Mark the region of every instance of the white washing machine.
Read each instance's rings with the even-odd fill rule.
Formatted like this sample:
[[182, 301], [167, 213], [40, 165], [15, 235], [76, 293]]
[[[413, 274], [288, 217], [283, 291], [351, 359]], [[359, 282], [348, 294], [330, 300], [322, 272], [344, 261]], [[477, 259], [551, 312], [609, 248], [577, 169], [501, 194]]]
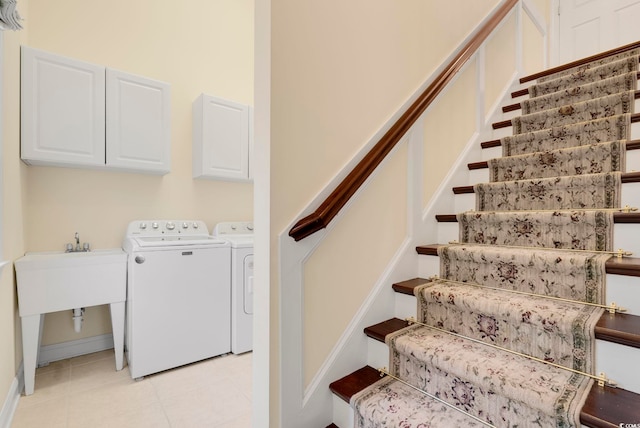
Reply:
[[122, 247], [128, 254], [126, 335], [125, 340], [127, 360], [132, 378], [137, 379], [147, 375], [230, 352], [230, 301], [231, 255], [229, 242], [209, 236], [207, 226], [202, 221], [184, 220], [143, 220], [130, 223]]
[[253, 334], [253, 281], [254, 277], [253, 268], [253, 224], [249, 222], [224, 222], [216, 225], [213, 231], [214, 237], [228, 241], [231, 246], [231, 353], [238, 354], [252, 350]]

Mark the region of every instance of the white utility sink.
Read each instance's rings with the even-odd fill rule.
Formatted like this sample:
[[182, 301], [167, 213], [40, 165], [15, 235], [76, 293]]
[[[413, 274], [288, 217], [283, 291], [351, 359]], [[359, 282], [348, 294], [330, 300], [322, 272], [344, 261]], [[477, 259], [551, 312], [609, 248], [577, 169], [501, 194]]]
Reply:
[[110, 304], [117, 371], [123, 368], [124, 315], [126, 295], [127, 254], [121, 249], [106, 249], [87, 252], [51, 252], [29, 253], [15, 262], [17, 281], [19, 311], [22, 322], [25, 381], [25, 395], [33, 394], [35, 370], [43, 320], [46, 313], [105, 304]]
[[96, 250], [89, 252], [53, 252], [29, 253], [15, 262], [17, 277], [20, 316], [23, 316], [98, 305], [118, 301], [126, 301], [126, 254], [120, 249], [111, 249], [107, 250]]

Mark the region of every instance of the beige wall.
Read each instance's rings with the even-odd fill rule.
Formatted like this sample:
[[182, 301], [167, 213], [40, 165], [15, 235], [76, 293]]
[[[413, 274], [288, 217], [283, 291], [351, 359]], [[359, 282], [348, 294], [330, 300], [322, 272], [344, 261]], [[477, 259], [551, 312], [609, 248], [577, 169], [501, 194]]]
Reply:
[[[453, 51], [476, 25], [498, 4], [498, 0], [469, 1], [458, 0], [383, 2], [330, 0], [319, 2], [288, 0], [272, 0], [271, 166], [271, 293], [272, 299], [271, 310], [271, 426], [278, 426], [279, 362], [278, 312], [279, 280], [278, 237], [292, 224], [307, 205]], [[328, 257], [306, 272], [307, 278], [321, 276], [324, 282], [339, 281], [344, 272], [326, 265], [332, 257]], [[312, 314], [315, 320], [330, 324], [329, 331], [336, 331], [354, 315], [355, 302], [336, 318]], [[377, 240], [375, 246], [397, 248], [400, 232], [396, 231]], [[326, 254], [338, 253], [348, 237], [342, 235], [323, 250]], [[354, 291], [340, 290], [346, 300], [360, 298], [366, 291], [361, 282]], [[346, 254], [356, 266], [366, 266], [367, 251]], [[320, 349], [306, 349], [324, 356], [335, 343], [335, 332]], [[381, 207], [379, 201], [367, 201], [368, 206], [359, 208], [362, 212], [373, 212]], [[391, 225], [384, 223], [364, 232], [359, 227], [357, 233], [374, 234]], [[310, 357], [311, 369], [305, 373], [307, 382], [319, 362]], [[384, 254], [376, 262], [376, 266], [389, 263], [390, 254]], [[328, 301], [340, 299], [332, 288]], [[304, 324], [307, 332], [320, 328]], [[356, 241], [363, 235], [352, 235]], [[365, 287], [373, 287], [370, 280]]]
[[485, 90], [484, 95], [485, 101], [483, 118], [490, 113], [490, 109], [495, 106], [503, 94], [505, 87], [510, 81], [517, 69], [516, 58], [516, 36], [517, 32], [516, 21], [517, 14], [514, 10], [487, 42], [485, 50], [485, 66], [484, 79]]
[[[30, 251], [61, 250], [77, 230], [82, 241], [90, 242], [93, 248], [120, 247], [128, 222], [142, 218], [191, 218], [204, 220], [210, 229], [219, 221], [253, 219], [252, 183], [192, 180], [191, 157], [191, 104], [201, 92], [248, 104], [253, 104], [253, 0], [233, 0], [165, 2], [150, 0], [95, 2], [79, 0], [29, 0], [29, 17], [25, 23], [29, 46], [170, 83], [172, 100], [171, 141], [171, 173], [161, 176], [53, 167], [27, 167], [26, 172], [25, 250]], [[83, 331], [76, 335], [68, 311], [47, 315], [44, 330], [43, 345], [111, 332], [107, 306], [87, 309]]]
[[[522, 66], [523, 70], [523, 75], [529, 75], [543, 70], [545, 65], [544, 58], [545, 41], [544, 36], [536, 26], [528, 15], [524, 12], [522, 25], [523, 29], [523, 51], [528, 53], [527, 55], [523, 55], [523, 62]], [[544, 18], [548, 18], [545, 14]]]
[[[0, 72], [2, 88], [2, 115], [1, 119], [2, 169], [2, 255], [0, 259], [12, 261], [24, 254], [23, 220], [25, 211], [26, 187], [26, 166], [19, 161], [19, 120], [20, 102], [19, 79], [20, 70], [19, 55], [19, 45], [25, 41], [25, 32], [4, 31], [2, 35], [4, 42], [2, 71]], [[4, 401], [22, 359], [20, 330], [13, 267], [10, 263], [4, 267], [0, 280], [0, 402]], [[28, 17], [28, 8], [21, 3], [20, 12], [22, 16]]]
[[314, 340], [305, 340], [303, 366], [305, 370], [305, 386], [309, 385], [334, 346], [365, 299], [382, 274], [396, 251], [407, 235], [407, 201], [408, 155], [407, 144], [403, 143], [383, 165], [352, 205], [345, 209], [343, 217], [335, 220], [336, 224], [328, 234], [322, 244], [306, 261], [304, 268], [304, 337]]
[[427, 205], [456, 160], [476, 130], [477, 63], [474, 59], [469, 64], [434, 102], [425, 117], [424, 136], [424, 184], [423, 205]]

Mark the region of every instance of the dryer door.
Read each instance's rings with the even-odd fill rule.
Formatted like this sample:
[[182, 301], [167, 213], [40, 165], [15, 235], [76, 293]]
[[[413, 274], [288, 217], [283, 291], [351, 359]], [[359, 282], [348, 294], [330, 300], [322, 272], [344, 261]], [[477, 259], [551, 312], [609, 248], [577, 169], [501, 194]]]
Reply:
[[247, 255], [244, 259], [243, 274], [244, 272], [243, 285], [244, 293], [243, 306], [244, 312], [249, 315], [253, 314], [253, 287], [254, 273], [253, 254]]

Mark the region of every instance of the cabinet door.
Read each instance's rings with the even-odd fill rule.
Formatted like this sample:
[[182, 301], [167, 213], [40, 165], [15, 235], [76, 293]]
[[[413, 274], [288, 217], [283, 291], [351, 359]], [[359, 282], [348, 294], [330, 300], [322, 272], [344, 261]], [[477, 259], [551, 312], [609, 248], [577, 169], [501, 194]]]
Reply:
[[249, 180], [249, 106], [203, 94], [194, 102], [193, 109], [194, 120], [193, 125], [193, 163], [194, 177], [240, 180]]
[[21, 83], [21, 157], [27, 164], [105, 166], [105, 71], [104, 67], [56, 55], [22, 46]]
[[107, 68], [106, 76], [107, 84], [107, 114], [106, 159], [107, 167], [128, 170], [162, 174], [169, 173], [170, 166], [170, 84]]

